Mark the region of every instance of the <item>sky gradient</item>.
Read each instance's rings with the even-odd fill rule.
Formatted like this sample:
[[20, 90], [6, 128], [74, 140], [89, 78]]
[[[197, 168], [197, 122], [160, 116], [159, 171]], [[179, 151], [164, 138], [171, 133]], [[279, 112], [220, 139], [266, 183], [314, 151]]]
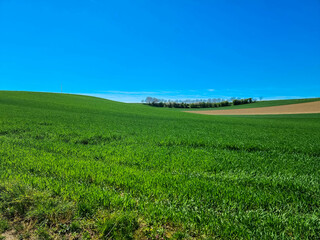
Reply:
[[313, 97], [320, 97], [320, 0], [269, 1], [175, 0], [150, 1], [146, 0], [119, 0], [113, 1], [91, 0], [46, 1], [24, 0], [0, 0], [0, 90], [15, 90], [61, 92], [72, 93], [93, 95], [120, 101], [138, 102], [148, 96], [175, 99], [197, 98], [258, 97], [273, 99]]

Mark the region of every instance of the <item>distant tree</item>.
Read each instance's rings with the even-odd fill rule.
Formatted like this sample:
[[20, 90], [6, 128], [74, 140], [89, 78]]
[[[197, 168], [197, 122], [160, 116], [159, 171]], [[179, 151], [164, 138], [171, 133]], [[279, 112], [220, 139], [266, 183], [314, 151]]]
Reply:
[[145, 103], [155, 107], [159, 107], [180, 108], [210, 108], [227, 106], [234, 105], [246, 104], [256, 102], [256, 100], [251, 98], [244, 99], [238, 98], [223, 99], [221, 98], [215, 99], [217, 98], [207, 99], [185, 99], [187, 100], [176, 99], [175, 101], [163, 99], [159, 99], [154, 97], [147, 97], [146, 99], [141, 101], [142, 103], [146, 102]]
[[152, 102], [153, 98], [151, 97], [147, 97], [145, 100], [146, 103], [149, 104]]
[[232, 101], [233, 105], [240, 105], [241, 104], [240, 100], [235, 99]]

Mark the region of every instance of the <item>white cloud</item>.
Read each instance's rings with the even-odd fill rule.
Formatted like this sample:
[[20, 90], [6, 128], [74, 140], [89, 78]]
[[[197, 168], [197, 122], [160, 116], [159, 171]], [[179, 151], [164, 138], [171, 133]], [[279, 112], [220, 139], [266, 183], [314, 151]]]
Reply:
[[144, 94], [156, 94], [159, 92], [155, 92], [141, 91], [142, 92], [136, 91], [116, 91], [111, 90], [107, 91], [100, 91], [103, 93], [118, 94], [131, 94], [135, 95]]

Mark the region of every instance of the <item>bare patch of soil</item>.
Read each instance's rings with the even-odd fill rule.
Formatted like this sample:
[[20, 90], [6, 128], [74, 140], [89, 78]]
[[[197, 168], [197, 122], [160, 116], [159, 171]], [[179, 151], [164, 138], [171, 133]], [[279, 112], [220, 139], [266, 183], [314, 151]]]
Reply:
[[188, 111], [188, 112], [200, 114], [213, 115], [259, 115], [280, 114], [295, 114], [316, 113], [320, 113], [320, 101], [315, 101], [317, 102], [312, 102], [295, 104], [276, 106], [269, 107], [253, 108], [241, 109], [219, 110], [195, 111]]
[[8, 231], [2, 234], [1, 236], [5, 237], [5, 240], [18, 240], [18, 237], [16, 236], [14, 231], [12, 230], [10, 231]]

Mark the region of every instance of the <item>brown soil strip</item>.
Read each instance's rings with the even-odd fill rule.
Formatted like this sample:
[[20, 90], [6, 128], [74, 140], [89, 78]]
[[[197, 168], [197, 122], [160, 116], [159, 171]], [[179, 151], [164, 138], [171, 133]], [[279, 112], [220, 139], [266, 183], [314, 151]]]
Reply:
[[241, 109], [219, 110], [195, 111], [186, 111], [188, 112], [200, 114], [213, 115], [259, 115], [280, 114], [295, 114], [316, 113], [320, 113], [320, 101], [315, 101], [317, 102], [312, 102], [295, 104], [276, 106], [269, 107], [253, 108]]

